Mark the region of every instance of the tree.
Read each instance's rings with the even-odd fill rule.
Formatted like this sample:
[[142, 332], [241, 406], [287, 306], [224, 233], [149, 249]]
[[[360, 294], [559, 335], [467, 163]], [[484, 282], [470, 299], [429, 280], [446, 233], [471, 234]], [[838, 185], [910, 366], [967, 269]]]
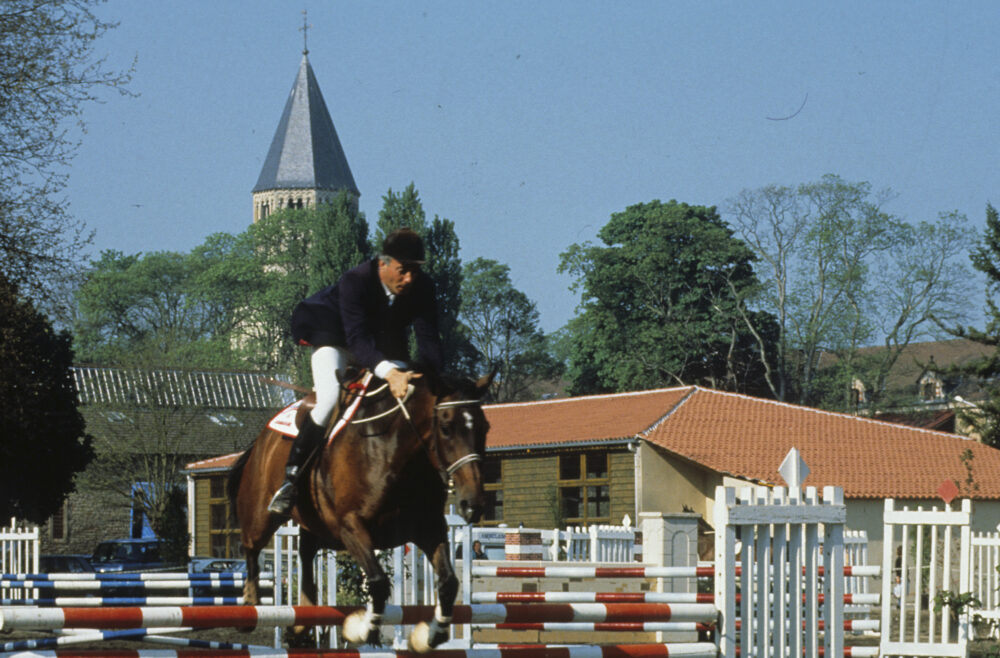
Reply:
[[963, 412], [964, 418], [981, 438], [982, 442], [993, 447], [1000, 447], [1000, 303], [1000, 214], [989, 202], [986, 207], [986, 226], [979, 238], [970, 256], [973, 267], [986, 276], [985, 296], [986, 310], [985, 326], [981, 329], [965, 326], [948, 326], [949, 332], [958, 337], [968, 339], [994, 348], [993, 353], [952, 369], [953, 373], [974, 377], [983, 388], [984, 398], [975, 410]]
[[538, 326], [539, 316], [535, 305], [525, 294], [514, 287], [510, 280], [509, 267], [494, 260], [478, 258], [463, 267], [461, 319], [478, 353], [478, 367], [482, 372], [495, 364], [501, 368], [491, 387], [491, 398], [497, 402], [517, 401], [529, 398], [531, 385], [541, 380], [549, 380], [560, 376], [563, 366], [549, 354], [545, 336]]
[[186, 525], [182, 513], [186, 503], [184, 466], [199, 454], [208, 434], [212, 435], [211, 440], [236, 449], [247, 441], [247, 428], [240, 423], [230, 424], [208, 417], [203, 386], [211, 386], [204, 377], [191, 377], [192, 372], [162, 366], [160, 353], [132, 354], [130, 366], [116, 370], [114, 378], [117, 388], [128, 395], [108, 396], [104, 401], [91, 401], [89, 414], [97, 457], [80, 479], [88, 491], [107, 494], [107, 504], [142, 512], [157, 536], [165, 540], [172, 554], [168, 559], [184, 559], [189, 544]]
[[214, 265], [205, 250], [199, 249], [189, 254], [173, 252], [127, 255], [114, 250], [105, 251], [86, 273], [77, 294], [79, 317], [76, 327], [77, 347], [84, 361], [118, 365], [131, 363], [134, 354], [159, 354], [163, 363], [185, 364], [191, 367], [219, 367], [231, 364], [229, 338], [233, 328], [231, 307], [211, 303], [199, 293], [198, 279], [206, 269]]
[[19, 297], [16, 286], [0, 274], [0, 401], [0, 427], [4, 428], [0, 436], [0, 515], [4, 518], [16, 517], [40, 524], [58, 510], [68, 494], [75, 490], [75, 475], [84, 469], [93, 458], [92, 439], [85, 431], [85, 423], [77, 408], [77, 396], [71, 373], [73, 355], [70, 336], [64, 332], [55, 332], [48, 320], [28, 302]]
[[[768, 383], [775, 398], [815, 404], [824, 402], [815, 385], [821, 354], [835, 354], [844, 378], [867, 377], [875, 394], [901, 351], [913, 340], [930, 335], [933, 314], [957, 316], [956, 292], [965, 277], [952, 256], [964, 245], [963, 217], [956, 214], [941, 215], [937, 222], [908, 223], [883, 211], [882, 205], [893, 196], [890, 190], [874, 193], [869, 183], [852, 183], [830, 174], [817, 182], [791, 187], [773, 186], [744, 191], [729, 202], [729, 213], [737, 230], [756, 255], [763, 286], [744, 299], [746, 305], [771, 313], [777, 320], [778, 341], [768, 366]], [[883, 339], [886, 349], [879, 359], [863, 364], [859, 359], [859, 349]], [[831, 404], [840, 407], [847, 392], [845, 387]]]
[[47, 300], [48, 285], [73, 268], [81, 249], [90, 239], [84, 225], [69, 214], [68, 200], [62, 194], [68, 175], [68, 167], [78, 147], [83, 130], [82, 115], [85, 104], [98, 100], [98, 91], [109, 88], [124, 93], [132, 72], [105, 71], [103, 59], [94, 59], [93, 45], [113, 24], [99, 20], [92, 11], [98, 0], [9, 0], [0, 7], [0, 143], [0, 271], [26, 295]]
[[383, 198], [383, 205], [376, 228], [373, 249], [377, 252], [387, 234], [400, 228], [409, 227], [420, 235], [424, 242], [426, 254], [426, 262], [423, 269], [433, 281], [435, 286], [438, 314], [438, 325], [441, 336], [445, 368], [457, 373], [471, 375], [474, 350], [462, 332], [458, 318], [462, 283], [462, 264], [459, 255], [459, 241], [452, 221], [435, 216], [429, 225], [415, 185], [411, 182], [403, 192], [395, 193], [390, 188]]
[[[750, 297], [757, 282], [752, 269], [753, 255], [744, 243], [735, 238], [713, 208], [653, 200], [614, 214], [597, 235], [607, 246], [573, 245], [561, 256], [560, 270], [577, 277], [573, 289], [581, 292], [580, 313], [569, 323], [571, 353], [569, 373], [572, 393], [645, 389], [668, 385], [700, 384], [722, 389], [755, 392], [763, 390], [763, 370], [758, 353], [760, 349], [741, 318], [740, 300]], [[771, 334], [762, 314], [756, 318], [764, 342]]]

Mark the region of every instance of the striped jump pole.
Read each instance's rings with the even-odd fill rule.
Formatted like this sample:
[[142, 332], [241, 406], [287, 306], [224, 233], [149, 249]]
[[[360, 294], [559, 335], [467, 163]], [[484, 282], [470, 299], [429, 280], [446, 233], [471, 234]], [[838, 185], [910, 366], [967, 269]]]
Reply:
[[663, 566], [607, 567], [577, 565], [555, 566], [521, 566], [513, 567], [501, 566], [473, 565], [471, 572], [473, 577], [505, 577], [528, 578], [550, 577], [557, 578], [671, 578], [714, 577], [714, 567], [679, 567]]
[[[75, 573], [41, 574], [0, 574], [0, 585], [9, 586], [3, 581], [22, 580], [63, 582], [84, 581], [123, 581], [148, 582], [165, 580], [204, 581], [238, 581], [242, 582], [246, 580], [246, 573], [237, 572], [196, 573], [178, 572], [166, 572], [132, 573], [108, 572], [110, 573]], [[261, 573], [261, 580], [273, 580], [273, 572]]]
[[580, 591], [576, 592], [472, 592], [472, 603], [624, 603], [666, 603], [671, 604], [714, 603], [714, 595], [710, 593], [694, 593], [672, 592], [663, 593], [647, 592], [595, 592]]
[[[694, 643], [690, 644], [630, 644], [593, 646], [589, 645], [577, 646], [527, 646], [513, 645], [490, 648], [461, 650], [457, 649], [436, 650], [426, 656], [433, 658], [665, 658], [679, 656], [690, 658], [715, 658], [717, 651], [713, 643]], [[34, 658], [88, 658], [100, 656], [111, 658], [192, 658], [196, 656], [219, 658], [417, 658], [418, 654], [405, 651], [357, 651], [318, 649], [285, 649], [261, 647], [243, 650], [179, 650], [175, 652], [163, 650], [91, 650], [59, 649], [48, 651], [35, 651], [28, 654], [0, 654], [4, 658], [20, 658], [25, 655]]]
[[[485, 577], [539, 578], [543, 577], [562, 578], [673, 578], [714, 577], [714, 567], [708, 566], [697, 567], [653, 566], [621, 567], [571, 566], [520, 566], [516, 567], [475, 565], [471, 569], [472, 576]], [[881, 567], [870, 565], [847, 566], [843, 567], [843, 576], [880, 576]], [[741, 575], [742, 569], [738, 564], [734, 569], [737, 576]], [[819, 569], [822, 577], [823, 567]]]
[[[321, 626], [341, 624], [348, 615], [360, 607], [294, 606], [233, 606], [100, 608], [53, 608], [7, 609], [0, 612], [0, 630], [83, 628], [110, 629], [187, 626], [193, 628], [279, 626]], [[543, 604], [496, 604], [455, 606], [453, 623], [602, 622], [642, 621], [649, 622], [683, 621], [713, 622], [717, 614], [713, 604], [695, 604], [629, 603], [607, 604], [597, 603]], [[434, 606], [390, 606], [386, 607], [383, 622], [388, 625], [413, 624], [432, 619]]]
[[[5, 588], [17, 588], [36, 589], [50, 591], [81, 591], [138, 590], [151, 591], [201, 588], [208, 589], [232, 589], [243, 588], [245, 580], [220, 580], [216, 579], [208, 580], [156, 580], [148, 581], [126, 580], [105, 580], [101, 581], [91, 580], [26, 580], [5, 580], [0, 585]], [[261, 581], [260, 587], [273, 587], [273, 581]]]
[[250, 649], [257, 650], [270, 648], [241, 643], [219, 642], [189, 638], [171, 637], [160, 634], [175, 632], [187, 632], [194, 629], [180, 627], [169, 629], [139, 629], [117, 630], [88, 630], [58, 637], [40, 638], [8, 642], [0, 645], [0, 652], [19, 652], [88, 643], [119, 640], [135, 640], [167, 645], [193, 647], [208, 649], [235, 649], [239, 650]]
[[579, 622], [536, 622], [527, 623], [471, 624], [474, 629], [530, 631], [587, 632], [693, 632], [710, 631], [715, 628], [715, 623], [691, 622], [595, 622], [591, 623]]
[[[243, 596], [215, 597], [158, 597], [154, 596], [142, 597], [91, 597], [63, 597], [12, 599], [0, 599], [0, 606], [6, 606], [31, 605], [45, 607], [93, 607], [172, 606], [198, 606], [241, 605], [245, 603]], [[273, 597], [261, 597], [261, 605], [273, 605]]]
[[[664, 593], [644, 592], [472, 592], [472, 603], [584, 603], [588, 602], [605, 603], [665, 603], [670, 604], [715, 603], [715, 596], [711, 593], [693, 593], [671, 592]], [[849, 605], [877, 605], [881, 598], [879, 594], [844, 594], [844, 604]], [[818, 594], [820, 604], [825, 600], [825, 595]]]

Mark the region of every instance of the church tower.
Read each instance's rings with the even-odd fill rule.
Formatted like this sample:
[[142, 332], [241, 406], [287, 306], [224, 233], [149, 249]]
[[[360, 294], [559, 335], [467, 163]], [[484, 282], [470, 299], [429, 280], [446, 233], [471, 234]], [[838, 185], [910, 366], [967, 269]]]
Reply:
[[308, 58], [308, 48], [304, 48], [300, 67], [257, 182], [253, 189], [253, 217], [254, 223], [283, 208], [307, 208], [330, 202], [344, 189], [352, 195], [355, 205], [360, 195]]

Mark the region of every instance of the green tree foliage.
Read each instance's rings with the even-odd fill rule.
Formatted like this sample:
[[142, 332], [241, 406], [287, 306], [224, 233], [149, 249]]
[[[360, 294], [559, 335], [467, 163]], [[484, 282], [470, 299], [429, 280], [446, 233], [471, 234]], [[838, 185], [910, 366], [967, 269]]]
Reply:
[[976, 378], [984, 391], [984, 399], [978, 403], [978, 408], [963, 413], [964, 419], [971, 424], [975, 433], [979, 434], [983, 442], [994, 447], [1000, 447], [1000, 301], [1000, 213], [990, 204], [986, 205], [986, 225], [970, 255], [973, 267], [986, 276], [986, 322], [982, 329], [966, 326], [956, 326], [948, 330], [954, 335], [971, 340], [993, 348], [993, 353], [960, 366], [953, 368], [952, 372]]
[[769, 350], [772, 331], [765, 314], [753, 314], [740, 305], [757, 285], [752, 267], [753, 255], [745, 244], [733, 236], [714, 208], [653, 201], [615, 213], [597, 235], [607, 246], [573, 245], [562, 255], [560, 270], [577, 277], [573, 289], [582, 293], [580, 312], [568, 325], [570, 352], [569, 376], [572, 394], [646, 389], [669, 385], [699, 384], [721, 389], [757, 393], [765, 390], [759, 342], [747, 329], [741, 316], [749, 314], [755, 319], [764, 350]]
[[369, 226], [363, 214], [358, 212], [350, 195], [343, 191], [337, 195], [332, 203], [312, 212], [309, 219], [311, 224], [311, 242], [308, 246], [309, 259], [310, 289], [318, 290], [338, 280], [343, 273], [371, 257], [372, 253], [368, 240]]
[[499, 402], [516, 401], [533, 397], [531, 387], [541, 380], [550, 380], [561, 376], [562, 365], [550, 355], [545, 335], [538, 326], [539, 317], [535, 304], [525, 294], [514, 287], [510, 280], [509, 267], [494, 260], [478, 258], [463, 267], [462, 302], [461, 319], [478, 353], [477, 369], [484, 372], [494, 365], [501, 367], [491, 389], [492, 400]]
[[[829, 384], [863, 378], [874, 395], [883, 390], [885, 378], [903, 349], [912, 341], [930, 336], [934, 326], [931, 317], [960, 318], [959, 289], [968, 277], [954, 255], [965, 250], [964, 217], [955, 213], [941, 215], [936, 222], [908, 223], [885, 212], [883, 206], [892, 196], [891, 191], [874, 192], [869, 184], [849, 182], [830, 174], [818, 181], [794, 187], [772, 186], [743, 191], [729, 203], [729, 213], [737, 230], [756, 255], [763, 287], [749, 290], [758, 296], [745, 298], [748, 305], [772, 313], [778, 322], [777, 346], [768, 364], [768, 383], [775, 398], [842, 408], [849, 389]], [[824, 373], [822, 386], [818, 382], [821, 355], [836, 355], [838, 373]], [[862, 348], [881, 341], [885, 348], [875, 359], [861, 353]]]
[[474, 349], [463, 334], [459, 321], [459, 310], [461, 302], [462, 264], [459, 255], [460, 244], [452, 221], [435, 216], [429, 225], [415, 185], [411, 182], [404, 191], [395, 194], [390, 188], [383, 198], [383, 205], [375, 231], [373, 249], [377, 252], [386, 236], [393, 231], [407, 226], [420, 235], [424, 242], [426, 255], [426, 262], [423, 269], [434, 282], [437, 298], [439, 331], [441, 335], [446, 369], [458, 373], [472, 375]]
[[333, 204], [302, 210], [287, 209], [275, 213], [251, 226], [244, 236], [241, 255], [259, 275], [258, 284], [247, 291], [249, 315], [241, 323], [236, 341], [245, 359], [259, 369], [290, 372], [303, 383], [309, 382], [308, 354], [290, 340], [290, 322], [292, 311], [302, 299], [337, 281], [343, 273], [371, 256], [368, 240], [369, 227], [363, 214], [358, 212], [346, 193], [341, 193]]
[[74, 477], [93, 459], [92, 440], [85, 432], [85, 423], [77, 408], [77, 395], [70, 370], [73, 359], [70, 336], [64, 332], [55, 332], [48, 320], [18, 294], [17, 288], [0, 274], [0, 426], [3, 430], [0, 434], [0, 516], [6, 519], [13, 516], [40, 524], [59, 509], [66, 496], [75, 489]]
[[77, 345], [83, 360], [126, 366], [140, 361], [146, 367], [218, 368], [233, 367], [304, 374], [303, 351], [290, 342], [289, 321], [294, 306], [305, 297], [337, 280], [345, 270], [370, 257], [367, 224], [344, 193], [332, 203], [315, 209], [280, 211], [253, 225], [240, 235], [214, 234], [188, 254], [168, 252], [130, 255], [107, 251], [93, 264], [77, 294], [79, 317], [76, 327]]
[[105, 251], [91, 265], [77, 294], [79, 321], [76, 327], [77, 349], [83, 361], [120, 365], [127, 364], [137, 355], [161, 355], [165, 361], [196, 367], [214, 367], [226, 364], [229, 351], [228, 333], [233, 327], [230, 309], [208, 302], [199, 292], [199, 282], [209, 268], [219, 266], [202, 249], [188, 254], [172, 252], [126, 255], [117, 251]]
[[96, 100], [101, 89], [123, 90], [130, 78], [130, 72], [105, 71], [103, 59], [94, 58], [94, 43], [113, 25], [98, 19], [91, 10], [98, 0], [8, 0], [0, 5], [0, 188], [0, 272], [23, 291], [36, 298], [49, 292], [48, 286], [73, 268], [81, 248], [91, 239], [83, 224], [69, 214], [68, 201], [63, 193], [70, 164], [83, 133], [82, 115], [85, 104]]

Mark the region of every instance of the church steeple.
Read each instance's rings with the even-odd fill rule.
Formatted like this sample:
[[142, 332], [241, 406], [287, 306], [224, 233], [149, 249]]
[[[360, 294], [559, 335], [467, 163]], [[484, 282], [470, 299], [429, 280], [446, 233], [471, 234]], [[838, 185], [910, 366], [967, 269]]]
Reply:
[[279, 209], [289, 207], [302, 208], [330, 202], [341, 190], [346, 190], [357, 199], [360, 195], [308, 58], [308, 49], [305, 41], [303, 55], [298, 73], [285, 107], [257, 182], [253, 189], [254, 217], [255, 222]]

